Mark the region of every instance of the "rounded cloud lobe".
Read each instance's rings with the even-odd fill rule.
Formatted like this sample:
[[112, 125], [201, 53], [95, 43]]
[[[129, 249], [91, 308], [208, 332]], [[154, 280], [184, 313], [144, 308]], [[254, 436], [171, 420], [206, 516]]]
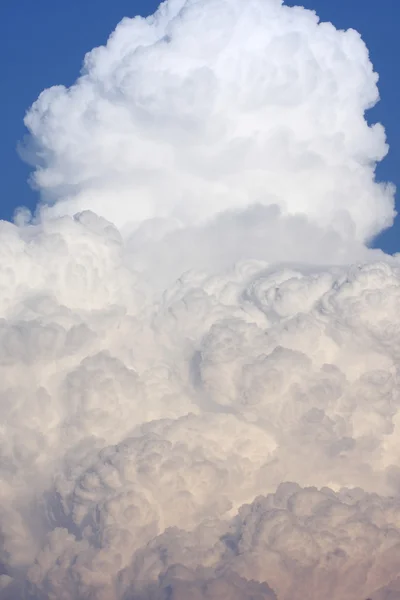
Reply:
[[383, 128], [366, 124], [363, 112], [377, 100], [376, 78], [358, 33], [338, 31], [302, 8], [289, 8], [274, 0], [169, 0], [149, 19], [124, 19], [105, 46], [87, 55], [83, 74], [73, 87], [45, 90], [25, 117], [36, 153], [34, 177], [45, 201], [34, 220], [22, 210], [14, 223], [0, 223], [0, 599], [61, 600], [207, 600], [400, 599], [400, 428], [399, 357], [400, 266], [397, 258], [366, 248], [368, 239], [392, 222], [393, 189], [375, 182], [374, 165], [386, 152]]
[[279, 0], [179, 0], [163, 3], [156, 15], [147, 18], [124, 19], [105, 45], [87, 54], [81, 78], [71, 88], [55, 87], [43, 92], [24, 120], [32, 135], [37, 166], [33, 180], [47, 202], [55, 202], [54, 214], [71, 214], [89, 208], [120, 226], [155, 217], [169, 217], [186, 224], [204, 220], [226, 209], [244, 208], [251, 204], [276, 205], [287, 215], [304, 214], [314, 223], [327, 226], [363, 241], [391, 224], [393, 216], [393, 188], [373, 182], [375, 165], [386, 153], [385, 135], [381, 125], [368, 126], [363, 113], [378, 100], [375, 74], [360, 36], [354, 31], [338, 31], [329, 23], [320, 23], [312, 11], [282, 6]]

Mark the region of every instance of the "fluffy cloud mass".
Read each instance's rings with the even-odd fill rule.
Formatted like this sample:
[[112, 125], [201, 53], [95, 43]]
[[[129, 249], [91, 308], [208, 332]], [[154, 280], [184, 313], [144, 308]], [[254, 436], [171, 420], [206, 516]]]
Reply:
[[89, 208], [120, 226], [154, 217], [171, 217], [185, 224], [209, 217], [225, 209], [242, 208], [252, 204], [277, 205], [286, 214], [306, 214], [312, 222], [333, 227], [362, 241], [390, 224], [393, 214], [392, 189], [374, 183], [374, 164], [386, 154], [385, 136], [381, 125], [367, 126], [363, 113], [378, 100], [376, 80], [363, 42], [355, 31], [336, 31], [330, 23], [319, 24], [314, 12], [282, 6], [281, 0], [168, 0], [150, 19], [124, 19], [106, 45], [87, 54], [81, 78], [69, 90], [61, 86], [44, 91], [24, 121], [34, 137], [34, 147], [41, 158], [34, 179], [47, 201], [57, 201], [55, 214], [71, 214]]
[[366, 123], [364, 112], [378, 100], [377, 80], [364, 45], [356, 31], [339, 31], [302, 8], [289, 8], [277, 0], [168, 0], [151, 18], [124, 19], [104, 46], [86, 56], [82, 75], [70, 89], [59, 87], [44, 91], [25, 117], [31, 136], [28, 149], [43, 200], [34, 218], [22, 209], [13, 223], [0, 222], [0, 600], [305, 600], [400, 600], [400, 262], [366, 246], [370, 238], [391, 224], [394, 214], [393, 188], [375, 181], [374, 168], [387, 151], [383, 127]]

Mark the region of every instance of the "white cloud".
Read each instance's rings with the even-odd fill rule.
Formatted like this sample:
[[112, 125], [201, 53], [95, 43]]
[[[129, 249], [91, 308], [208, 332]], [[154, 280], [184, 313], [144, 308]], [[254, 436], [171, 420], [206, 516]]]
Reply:
[[44, 91], [24, 119], [41, 160], [34, 178], [46, 201], [58, 201], [51, 213], [72, 214], [88, 207], [120, 226], [154, 217], [173, 217], [184, 223], [206, 219], [224, 209], [242, 208], [254, 203], [278, 205], [285, 214], [304, 214], [314, 223], [333, 226], [337, 231], [363, 241], [391, 223], [393, 215], [393, 190], [374, 182], [374, 164], [387, 153], [382, 126], [367, 126], [363, 112], [378, 100], [376, 80], [363, 42], [355, 31], [336, 31], [331, 24], [321, 24], [313, 12], [285, 7], [273, 0], [207, 0], [165, 3], [152, 18], [124, 19], [106, 45], [87, 54], [82, 75], [69, 90], [61, 86]]
[[[256, 498], [253, 503], [242, 507], [232, 521], [225, 523], [223, 532], [217, 526], [201, 527], [190, 535], [180, 531], [167, 531], [139, 553], [129, 572], [131, 578], [128, 597], [151, 598], [165, 598], [167, 584], [172, 597], [185, 597], [193, 593], [197, 597], [235, 597], [235, 586], [242, 588], [242, 597], [274, 598], [272, 590], [254, 582], [264, 582], [266, 577], [280, 599], [289, 600], [326, 597], [347, 600], [358, 598], [397, 598], [398, 583], [396, 571], [399, 567], [400, 555], [400, 540], [398, 528], [399, 500], [381, 498], [376, 494], [367, 494], [361, 489], [344, 489], [338, 494], [329, 489], [304, 488], [292, 483], [280, 484], [276, 493]], [[149, 575], [154, 584], [145, 584]], [[208, 548], [206, 561], [204, 554]], [[153, 590], [158, 587], [158, 594]]]
[[367, 248], [366, 240], [392, 222], [394, 190], [374, 182], [374, 164], [387, 152], [382, 127], [368, 127], [363, 112], [377, 100], [376, 78], [359, 35], [319, 23], [314, 13], [269, 0], [169, 0], [152, 18], [123, 20], [106, 45], [87, 55], [83, 75], [71, 89], [55, 88], [45, 91], [25, 117], [36, 149], [36, 183], [52, 206], [43, 206], [35, 220], [21, 210], [15, 223], [0, 224], [0, 599], [64, 600], [227, 599], [291, 600], [328, 597], [332, 600], [382, 600], [399, 593], [400, 533], [400, 431], [399, 354], [400, 267], [398, 259]]

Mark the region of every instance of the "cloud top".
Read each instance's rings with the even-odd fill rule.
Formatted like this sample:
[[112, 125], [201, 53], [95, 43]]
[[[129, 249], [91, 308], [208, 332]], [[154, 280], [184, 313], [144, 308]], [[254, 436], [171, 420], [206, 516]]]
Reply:
[[180, 0], [165, 2], [151, 18], [123, 19], [104, 47], [96, 48], [86, 56], [81, 76], [70, 89], [60, 86], [44, 91], [27, 114], [25, 122], [30, 131], [35, 169], [34, 180], [45, 202], [56, 203], [51, 212], [64, 215], [89, 208], [120, 226], [154, 217], [176, 218], [180, 223], [197, 223], [227, 209], [244, 208], [251, 204], [278, 205], [284, 214], [302, 214], [318, 225], [332, 226], [342, 234], [364, 241], [391, 224], [393, 216], [393, 188], [374, 182], [375, 164], [386, 155], [385, 135], [381, 125], [368, 126], [363, 113], [378, 101], [377, 78], [358, 32], [336, 30], [330, 23], [320, 23], [314, 13], [299, 7], [290, 8], [275, 0]]

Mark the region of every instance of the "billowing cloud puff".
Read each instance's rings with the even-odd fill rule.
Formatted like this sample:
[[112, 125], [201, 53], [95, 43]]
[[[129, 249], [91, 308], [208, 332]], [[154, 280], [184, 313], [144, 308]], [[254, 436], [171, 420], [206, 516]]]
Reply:
[[383, 128], [366, 124], [364, 113], [378, 98], [376, 79], [365, 47], [355, 31], [341, 32], [302, 8], [288, 8], [276, 0], [168, 0], [153, 17], [123, 20], [106, 45], [87, 55], [83, 73], [73, 87], [46, 90], [27, 114], [37, 184], [45, 201], [34, 220], [22, 209], [13, 223], [0, 223], [0, 600], [58, 600], [251, 600], [384, 600], [400, 598], [400, 328], [400, 260], [367, 248], [366, 240], [392, 222], [393, 188], [374, 182], [374, 167], [386, 152]]
[[368, 126], [363, 113], [378, 100], [377, 82], [364, 45], [356, 31], [338, 31], [329, 23], [320, 23], [312, 11], [282, 6], [281, 0], [171, 0], [162, 4], [153, 17], [123, 20], [104, 47], [97, 48], [86, 56], [82, 75], [71, 88], [55, 87], [43, 92], [24, 120], [32, 135], [32, 145], [40, 159], [33, 178], [45, 201], [58, 202], [52, 213], [71, 214], [89, 208], [120, 226], [155, 217], [169, 217], [183, 224], [207, 218], [226, 209], [241, 208], [254, 204], [278, 205], [284, 214], [305, 215], [314, 223], [332, 227], [343, 235], [365, 240], [390, 224], [393, 216], [393, 189], [374, 182], [375, 163], [387, 153], [384, 132], [380, 125]]
[[[2, 305], [1, 342], [1, 402], [2, 418], [0, 494], [4, 598], [28, 592], [35, 598], [94, 598], [165, 597], [167, 587], [176, 599], [190, 593], [202, 598], [226, 597], [293, 598], [308, 586], [333, 598], [354, 598], [359, 580], [370, 569], [376, 569], [361, 589], [370, 594], [397, 577], [398, 562], [392, 546], [400, 535], [396, 509], [399, 486], [399, 347], [396, 323], [400, 300], [400, 268], [394, 260], [347, 267], [276, 267], [250, 260], [217, 275], [191, 271], [160, 295], [146, 283], [145, 273], [134, 272], [125, 263], [130, 254], [129, 244], [116, 236], [115, 230], [91, 214], [22, 228], [4, 224], [8, 240], [0, 252], [5, 275], [10, 255], [16, 260]], [[360, 508], [360, 497], [372, 498], [381, 511], [364, 533], [355, 533], [377, 509]], [[298, 481], [294, 487], [280, 487], [274, 502], [253, 499], [274, 493], [282, 481]], [[259, 537], [266, 526], [281, 529], [265, 542]], [[182, 577], [174, 564], [191, 571]], [[335, 510], [345, 520], [340, 531]], [[290, 494], [299, 499], [285, 505]], [[301, 492], [299, 485], [317, 487]]]
[[[286, 600], [315, 599], [323, 597], [346, 600], [356, 598], [399, 598], [395, 591], [398, 587], [397, 575], [400, 563], [399, 500], [381, 498], [376, 494], [367, 494], [361, 489], [344, 489], [337, 494], [327, 487], [319, 490], [313, 487], [302, 488], [294, 483], [280, 484], [276, 493], [256, 498], [251, 504], [243, 506], [230, 522], [226, 523], [223, 533], [215, 526], [201, 527], [189, 536], [181, 531], [167, 531], [139, 553], [129, 572], [131, 583], [126, 598], [165, 598], [167, 585], [174, 598], [185, 598], [192, 594], [199, 598], [277, 598]], [[160, 573], [156, 582], [146, 586], [145, 580], [151, 574]], [[264, 582], [265, 578], [274, 585], [276, 596], [269, 585]], [[202, 560], [201, 568], [195, 566], [200, 556]]]

